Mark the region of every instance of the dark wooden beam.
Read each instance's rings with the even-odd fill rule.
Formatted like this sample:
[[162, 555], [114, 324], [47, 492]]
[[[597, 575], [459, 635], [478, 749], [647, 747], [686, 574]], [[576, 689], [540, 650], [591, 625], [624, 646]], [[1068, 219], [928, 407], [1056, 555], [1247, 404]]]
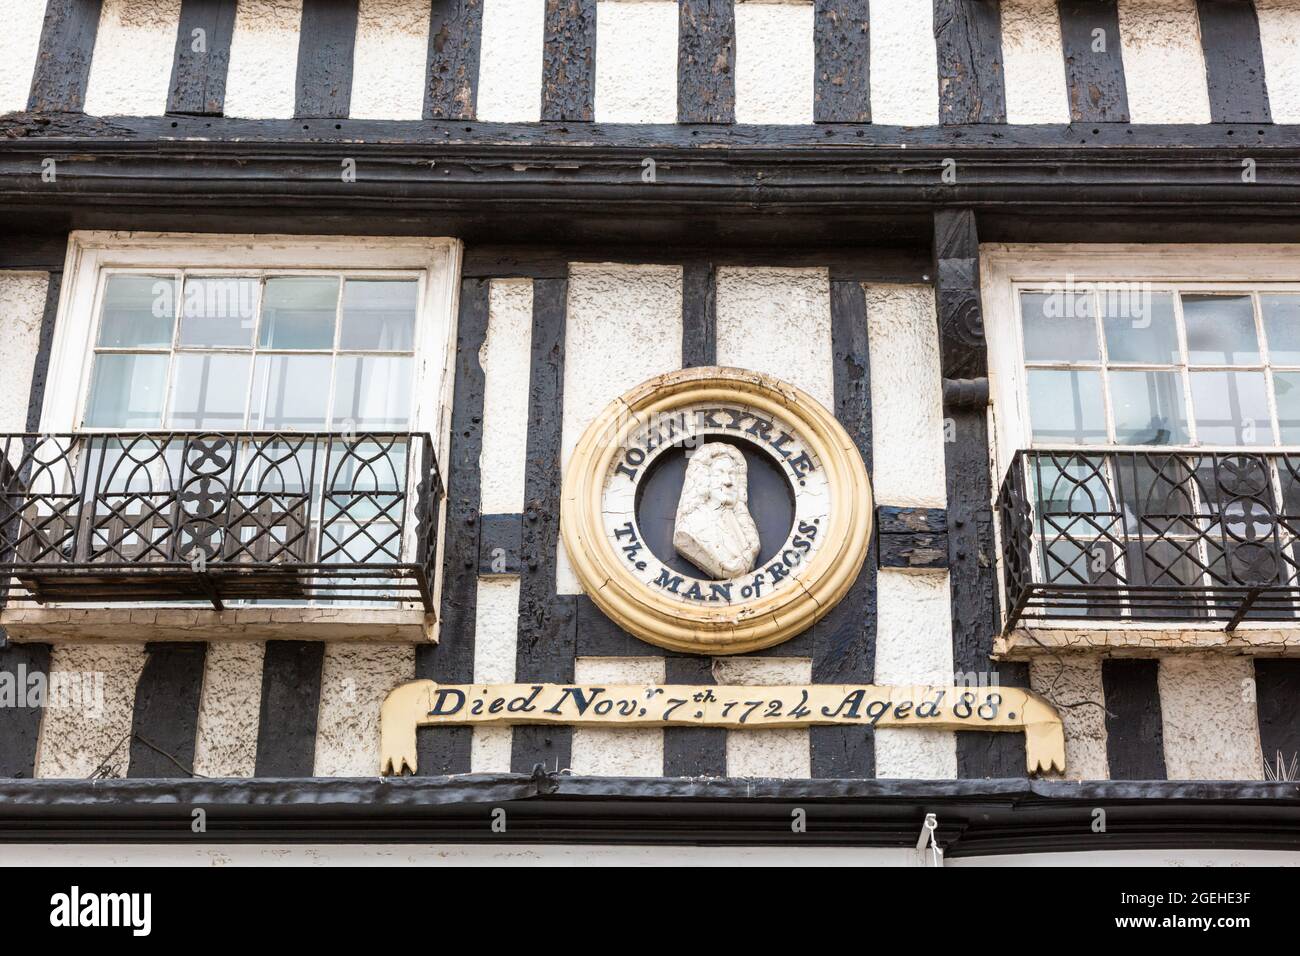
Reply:
[[1212, 121], [1216, 123], [1254, 122], [1271, 123], [1271, 116], [1258, 20], [1253, 0], [1197, 0], [1202, 48], [1205, 62]]
[[295, 116], [315, 118], [341, 118], [349, 116], [359, 0], [303, 0], [302, 16], [298, 50]]
[[546, 0], [543, 65], [541, 120], [550, 121], [591, 122], [594, 117], [595, 64], [596, 48], [596, 0]]
[[237, 0], [183, 0], [178, 26], [167, 112], [198, 115], [221, 115], [223, 111]]
[[1163, 725], [1158, 681], [1159, 661], [1155, 659], [1121, 659], [1102, 660], [1102, 679], [1106, 717], [1109, 775], [1112, 780], [1165, 780], [1167, 776], [1163, 746]]
[[254, 775], [258, 777], [310, 777], [314, 772], [315, 745], [325, 643], [320, 641], [267, 641], [265, 652]]
[[880, 506], [877, 510], [877, 530], [880, 566], [907, 569], [946, 568], [949, 563], [947, 524], [947, 513], [941, 509], [907, 508]]
[[716, 269], [714, 263], [707, 261], [687, 262], [683, 267], [682, 338], [682, 366], [686, 368], [716, 365]]
[[[993, 640], [1000, 627], [992, 507], [993, 495], [987, 415], [987, 358], [979, 288], [979, 252], [975, 213], [961, 209], [936, 212], [934, 219], [934, 273], [942, 374], [946, 385], [955, 379], [982, 382], [983, 402], [970, 402], [969, 389], [944, 388], [946, 429], [945, 462], [954, 667], [960, 680], [1026, 687], [1030, 684], [1027, 664], [992, 661]], [[957, 733], [958, 774], [965, 779], [1024, 775], [1023, 740], [989, 732]]]
[[815, 0], [814, 21], [815, 65], [814, 102], [814, 121], [818, 123], [831, 122], [869, 122], [871, 117], [870, 102], [870, 79], [869, 0]]
[[[480, 550], [481, 458], [482, 451], [485, 374], [479, 358], [488, 330], [490, 279], [464, 277], [461, 282], [457, 323], [455, 380], [450, 423], [450, 448], [446, 469], [447, 494], [443, 550], [443, 574], [438, 644], [416, 648], [416, 677], [444, 683], [470, 683], [473, 679], [477, 608], [478, 562]], [[422, 775], [470, 772], [472, 727], [421, 727], [417, 736], [417, 772]]]
[[45, 304], [29, 393], [28, 410], [25, 426], [29, 432], [38, 432], [40, 428], [45, 389], [48, 378], [52, 344], [57, 317], [63, 274], [61, 270], [49, 272]]
[[686, 124], [700, 123], [731, 124], [735, 122], [735, 20], [732, 0], [679, 0], [678, 109], [678, 122]]
[[432, 0], [426, 75], [427, 79], [423, 115], [425, 119], [470, 119], [475, 115], [484, 0]]
[[61, 111], [80, 112], [83, 108], [101, 10], [101, 0], [47, 0], [45, 15], [27, 109], [34, 111]]
[[7, 681], [14, 698], [0, 706], [0, 778], [32, 778], [35, 773], [41, 723], [48, 694], [51, 653], [51, 646], [44, 644], [17, 644], [0, 642], [0, 681]]
[[518, 575], [520, 568], [521, 533], [523, 517], [519, 514], [486, 514], [479, 517], [478, 575]]
[[[864, 288], [860, 282], [832, 281], [830, 291], [835, 417], [850, 435], [870, 474], [872, 463], [871, 368], [867, 327], [868, 320]], [[812, 682], [847, 684], [870, 683], [874, 677], [876, 649], [876, 558], [874, 541], [848, 593], [812, 629]], [[875, 775], [874, 734], [869, 727], [818, 727], [809, 727], [811, 773], [814, 778], [869, 778]]]
[[[670, 727], [664, 729], [664, 755], [663, 772], [665, 776], [697, 777], [702, 776], [723, 777], [727, 775], [726, 757], [727, 733], [726, 728], [692, 727]], [[696, 656], [669, 656], [665, 662], [666, 683], [705, 686], [714, 685], [711, 658]]]
[[135, 690], [128, 776], [135, 778], [168, 778], [193, 776], [197, 726], [206, 657], [207, 644], [196, 642], [168, 642], [146, 644], [146, 660]]
[[1129, 122], [1126, 84], [1122, 58], [1117, 6], [1117, 0], [1058, 0], [1068, 96], [1072, 120], [1076, 122]]
[[1277, 770], [1279, 758], [1288, 769], [1300, 753], [1300, 659], [1268, 658], [1255, 658], [1256, 697], [1261, 749], [1264, 761]]
[[999, 0], [934, 0], [934, 28], [938, 61], [940, 122], [946, 125], [981, 123], [1006, 123], [1006, 114]]
[[[516, 679], [520, 682], [560, 682], [573, 680], [576, 651], [575, 601], [556, 596], [556, 569], [562, 481], [561, 455], [563, 388], [568, 279], [536, 279], [534, 285], [524, 521], [522, 535], [520, 589], [517, 638]], [[513, 728], [512, 771], [527, 772], [539, 763], [552, 771], [570, 766], [572, 727], [524, 725]]]

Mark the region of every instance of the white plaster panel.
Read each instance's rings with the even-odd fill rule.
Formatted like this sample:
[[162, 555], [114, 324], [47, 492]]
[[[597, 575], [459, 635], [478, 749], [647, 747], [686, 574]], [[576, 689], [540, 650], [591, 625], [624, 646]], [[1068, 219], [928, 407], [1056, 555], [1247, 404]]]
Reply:
[[265, 644], [258, 642], [213, 642], [207, 649], [196, 735], [194, 772], [205, 777], [249, 777], [254, 775], [260, 718], [261, 691]]
[[1163, 741], [1167, 774], [1170, 780], [1262, 779], [1263, 774], [1254, 688], [1254, 666], [1252, 658], [1199, 655], [1161, 658], [1158, 674], [1158, 686], [1163, 724]]
[[1131, 121], [1135, 123], [1210, 123], [1211, 117], [1196, 0], [1119, 0], [1118, 13], [1122, 55]]
[[48, 693], [39, 740], [35, 776], [42, 778], [86, 778], [103, 765], [106, 776], [125, 777], [128, 771], [135, 690], [146, 658], [144, 644], [88, 644], [55, 645], [52, 652]]
[[870, 356], [873, 445], [873, 489], [878, 505], [945, 508], [946, 504], [943, 405], [938, 336], [933, 289], [919, 285], [869, 285], [865, 287]]
[[226, 116], [250, 118], [290, 118], [295, 114], [297, 57], [303, 0], [239, 0], [231, 43], [224, 112]]
[[431, 0], [359, 0], [350, 107], [350, 116], [355, 118], [417, 120], [422, 119], [431, 14]]
[[596, 122], [643, 123], [675, 123], [677, 114], [678, 6], [676, 0], [600, 0], [597, 4], [597, 37], [595, 71], [594, 115]]
[[[807, 729], [735, 730], [728, 730], [726, 737], [726, 770], [729, 777], [811, 778], [809, 733]], [[714, 679], [720, 685], [795, 685], [812, 683], [812, 661], [804, 658], [749, 657], [715, 657], [712, 667]]]
[[1065, 732], [1066, 778], [1082, 780], [1109, 779], [1103, 690], [1100, 658], [1079, 658], [1061, 659], [1035, 659], [1030, 666], [1031, 687], [1058, 707]]
[[1007, 118], [1009, 123], [1067, 123], [1071, 120], [1065, 77], [1064, 61], [1057, 0], [1002, 0], [1000, 9]]
[[[574, 728], [570, 767], [574, 774], [613, 776], [663, 776], [663, 730], [659, 728], [587, 728]], [[580, 658], [575, 660], [575, 682], [602, 684], [632, 683], [661, 684], [665, 683], [665, 659], [657, 657], [621, 658]]]
[[1300, 123], [1300, 0], [1255, 0], [1271, 116], [1275, 123]]
[[0, 114], [26, 110], [38, 52], [46, 4], [45, 0], [0, 0], [0, 23], [4, 23], [4, 29], [0, 30]]
[[541, 109], [545, 0], [484, 0], [476, 113], [477, 119], [484, 121], [539, 122]]
[[[566, 323], [562, 434], [562, 466], [567, 468], [571, 452], [587, 426], [614, 399], [648, 379], [681, 368], [682, 269], [677, 266], [572, 263], [570, 267]], [[557, 557], [557, 592], [563, 594], [582, 593], [566, 551], [561, 541]]]
[[485, 377], [481, 460], [481, 511], [485, 514], [520, 513], [524, 508], [528, 407], [533, 297], [532, 279], [495, 279], [490, 282], [488, 329], [479, 355]]
[[[478, 683], [512, 683], [515, 678], [520, 585], [517, 577], [507, 578], [481, 578], [477, 586], [477, 598], [473, 682]], [[471, 766], [473, 772], [509, 772], [513, 736], [511, 727], [475, 726], [472, 731]]]
[[321, 690], [317, 724], [314, 777], [355, 777], [376, 776], [380, 765], [380, 712], [384, 700], [392, 689], [415, 678], [415, 648], [411, 645], [387, 645], [333, 643], [326, 645], [322, 667]]
[[801, 388], [830, 410], [834, 408], [833, 363], [828, 270], [818, 268], [723, 267], [718, 270], [716, 284], [716, 314], [717, 360], [719, 365], [739, 367], [767, 373]]
[[[913, 572], [881, 568], [877, 578], [877, 644], [874, 683], [885, 685], [951, 684], [955, 678], [952, 655], [950, 586], [947, 572]], [[877, 728], [875, 732], [876, 776], [883, 778], [955, 778], [957, 772], [955, 731], [902, 728]]]
[[166, 112], [172, 67], [179, 23], [181, 0], [103, 0], [83, 109], [90, 115], [161, 115]]
[[0, 381], [4, 381], [4, 388], [0, 390], [0, 430], [11, 432], [25, 432], [31, 384], [50, 277], [45, 273], [0, 272]]
[[737, 124], [805, 124], [813, 122], [814, 84], [814, 8], [812, 2], [763, 2], [759, 0], [739, 0], [735, 4], [735, 114]]
[[937, 52], [934, 34], [932, 0], [890, 0], [872, 5], [870, 25], [870, 91], [872, 120], [875, 124], [910, 126], [936, 125], [939, 121]]

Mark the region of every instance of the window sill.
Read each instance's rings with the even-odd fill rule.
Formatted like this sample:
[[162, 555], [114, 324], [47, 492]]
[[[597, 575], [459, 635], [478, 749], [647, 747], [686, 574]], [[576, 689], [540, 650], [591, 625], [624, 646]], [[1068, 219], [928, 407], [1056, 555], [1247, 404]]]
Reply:
[[11, 607], [0, 610], [0, 626], [17, 642], [70, 643], [74, 642], [133, 643], [154, 641], [267, 640], [308, 640], [377, 643], [428, 643], [437, 641], [437, 626], [433, 616], [420, 609], [369, 607], [236, 607], [218, 611], [202, 607]]
[[1161, 626], [1150, 623], [1102, 623], [1081, 625], [1077, 620], [1057, 623], [1036, 623], [1031, 627], [1018, 627], [995, 638], [993, 656], [997, 660], [1022, 661], [1076, 653], [1103, 656], [1160, 656], [1209, 652], [1246, 656], [1300, 656], [1300, 624], [1285, 627], [1255, 622], [1244, 622], [1234, 631], [1225, 633], [1220, 622], [1208, 623], [1204, 626], [1183, 624]]

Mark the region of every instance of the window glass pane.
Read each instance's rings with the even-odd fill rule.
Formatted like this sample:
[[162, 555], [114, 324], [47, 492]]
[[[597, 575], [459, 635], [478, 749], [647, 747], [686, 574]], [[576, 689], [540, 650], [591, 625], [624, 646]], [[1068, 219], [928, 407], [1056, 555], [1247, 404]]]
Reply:
[[1282, 444], [1291, 445], [1300, 444], [1300, 372], [1288, 372], [1274, 371], [1273, 376], [1274, 389]]
[[1183, 393], [1179, 372], [1114, 370], [1109, 375], [1110, 394], [1117, 444], [1163, 445], [1188, 443], [1189, 439]]
[[249, 425], [252, 429], [271, 429], [320, 430], [325, 426], [331, 361], [331, 356], [315, 355], [259, 355], [255, 366]]
[[1189, 376], [1199, 443], [1207, 445], [1272, 445], [1271, 419], [1266, 394], [1264, 372], [1212, 371], [1192, 371]]
[[206, 278], [188, 278], [185, 282], [179, 344], [184, 346], [229, 347], [251, 347], [256, 318], [257, 294], [257, 279], [234, 277], [210, 277]]
[[333, 421], [336, 428], [350, 422], [361, 428], [386, 429], [400, 429], [408, 424], [410, 414], [412, 358], [406, 357], [359, 356], [339, 356], [336, 376]]
[[1090, 296], [1061, 292], [1021, 292], [1021, 303], [1026, 361], [1098, 362], [1099, 352]]
[[1249, 295], [1205, 295], [1183, 294], [1182, 299], [1189, 360], [1192, 364], [1237, 365], [1258, 363], [1260, 359], [1251, 299]]
[[99, 330], [98, 345], [104, 347], [153, 347], [170, 348], [172, 343], [176, 300], [176, 281], [170, 277], [113, 275], [106, 280], [102, 318]]
[[1107, 441], [1100, 372], [1080, 370], [1046, 370], [1030, 369], [1028, 375], [1030, 414], [1034, 442], [1047, 445], [1103, 444]]
[[1103, 290], [1100, 295], [1108, 357], [1110, 361], [1149, 364], [1177, 364], [1181, 361], [1171, 293], [1143, 293], [1136, 289], [1132, 290]]
[[86, 426], [99, 427], [148, 428], [160, 425], [169, 356], [153, 354], [108, 354], [96, 355], [85, 421]]
[[1265, 294], [1260, 296], [1261, 310], [1271, 363], [1285, 365], [1300, 365], [1300, 294]]
[[335, 278], [286, 277], [267, 279], [263, 293], [261, 331], [259, 340], [261, 347], [283, 349], [332, 349], [334, 340], [334, 328], [338, 302], [339, 280]]
[[182, 353], [177, 355], [173, 374], [173, 394], [167, 425], [183, 429], [207, 429], [238, 430], [243, 426], [251, 360], [251, 355], [222, 353], [214, 354]]
[[347, 350], [399, 351], [412, 351], [417, 301], [417, 281], [370, 281], [348, 280], [344, 284], [342, 326], [340, 336], [340, 348]]

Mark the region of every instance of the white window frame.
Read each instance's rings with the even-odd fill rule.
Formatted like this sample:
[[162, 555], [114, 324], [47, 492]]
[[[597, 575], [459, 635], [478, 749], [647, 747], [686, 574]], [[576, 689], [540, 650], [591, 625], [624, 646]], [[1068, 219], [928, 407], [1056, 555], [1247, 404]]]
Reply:
[[[984, 244], [980, 245], [983, 316], [987, 346], [994, 447], [992, 451], [995, 487], [1003, 480], [1017, 451], [1034, 447], [1028, 409], [1027, 376], [1018, 298], [1021, 288], [1051, 284], [1060, 288], [1071, 278], [1076, 284], [1138, 283], [1175, 284], [1182, 290], [1197, 292], [1231, 292], [1268, 283], [1269, 291], [1300, 292], [1300, 245], [1204, 244], [1133, 245], [1116, 244]], [[1158, 446], [1157, 451], [1194, 450], [1239, 450], [1252, 453], [1300, 451], [1300, 445], [1180, 445]], [[1071, 450], [1141, 451], [1147, 446], [1102, 444], [1070, 446]], [[1189, 399], [1184, 396], [1189, 420], [1195, 415]], [[1107, 422], [1112, 413], [1106, 404]]]
[[[180, 269], [218, 274], [281, 275], [326, 272], [365, 277], [417, 277], [420, 283], [419, 308], [415, 332], [412, 386], [415, 400], [408, 430], [433, 434], [439, 462], [446, 462], [450, 405], [454, 373], [454, 350], [461, 244], [455, 239], [335, 236], [319, 237], [80, 231], [70, 234], [40, 421], [41, 433], [114, 431], [82, 427], [106, 274], [113, 270], [174, 273]], [[161, 423], [156, 430], [171, 430]]]

